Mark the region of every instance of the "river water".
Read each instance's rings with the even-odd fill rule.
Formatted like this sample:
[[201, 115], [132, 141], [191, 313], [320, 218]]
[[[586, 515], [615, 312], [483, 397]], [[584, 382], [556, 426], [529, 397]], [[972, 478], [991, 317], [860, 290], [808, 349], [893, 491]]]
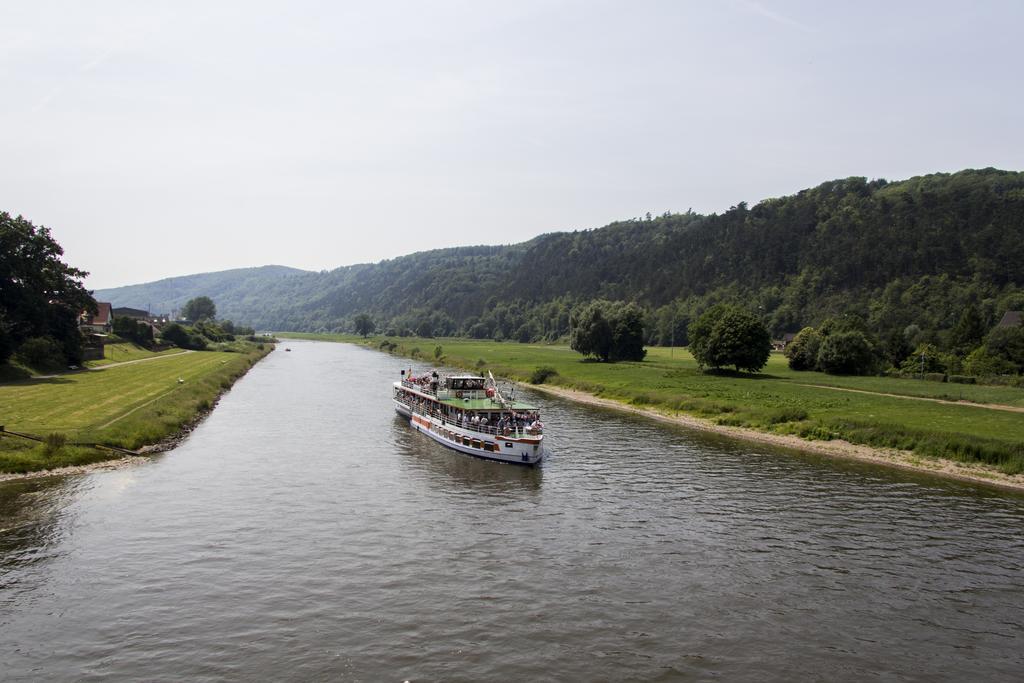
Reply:
[[551, 456], [540, 469], [483, 462], [447, 450], [408, 428], [392, 411], [389, 385], [408, 362], [348, 345], [289, 341], [241, 379], [209, 418], [178, 448], [139, 467], [89, 475], [0, 484], [0, 679], [11, 680], [681, 680], [1019, 680], [1024, 664], [1024, 498], [965, 484], [738, 442], [542, 396], [532, 397], [542, 406]]

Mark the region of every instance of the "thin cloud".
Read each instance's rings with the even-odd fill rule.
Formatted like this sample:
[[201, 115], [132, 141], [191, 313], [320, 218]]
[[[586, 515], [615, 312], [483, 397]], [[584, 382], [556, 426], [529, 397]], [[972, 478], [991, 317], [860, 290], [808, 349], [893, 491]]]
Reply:
[[54, 87], [50, 90], [37, 102], [29, 110], [30, 113], [37, 113], [58, 96], [66, 87], [62, 84], [61, 84]]
[[[30, 113], [38, 113], [61, 94], [69, 86], [71, 82], [75, 80], [74, 76], [64, 77], [62, 82], [52, 88], [37, 102], [29, 109]], [[83, 63], [77, 68], [76, 73], [81, 74], [87, 73], [95, 69], [104, 63], [119, 49], [119, 45], [111, 45], [106, 48], [95, 57]]]
[[777, 23], [792, 27], [807, 33], [814, 33], [818, 29], [791, 18], [766, 7], [759, 3], [752, 0], [741, 0], [741, 5], [750, 11], [761, 16], [769, 19]]
[[88, 72], [102, 64], [104, 62], [117, 51], [118, 47], [117, 45], [111, 45], [99, 54], [98, 56], [82, 65], [78, 69], [79, 72]]

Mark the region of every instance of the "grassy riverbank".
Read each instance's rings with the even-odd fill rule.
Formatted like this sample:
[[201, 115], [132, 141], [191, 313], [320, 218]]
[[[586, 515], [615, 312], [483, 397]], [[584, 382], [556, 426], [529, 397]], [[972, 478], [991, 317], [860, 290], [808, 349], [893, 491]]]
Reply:
[[[918, 456], [991, 466], [1006, 474], [1024, 473], [1024, 390], [1009, 387], [949, 384], [907, 379], [871, 377], [837, 377], [819, 373], [790, 371], [781, 355], [773, 354], [765, 371], [757, 374], [704, 374], [684, 349], [651, 348], [645, 361], [608, 364], [584, 361], [566, 346], [487, 342], [475, 340], [392, 338], [394, 354], [420, 358], [422, 363], [433, 363], [436, 346], [441, 345], [444, 364], [474, 369], [485, 367], [500, 376], [528, 382], [540, 367], [553, 372], [544, 383], [670, 414], [685, 414], [703, 418], [723, 427], [742, 427], [815, 441], [842, 439], [857, 444], [911, 451]], [[344, 335], [293, 335], [306, 338], [352, 342], [379, 349], [384, 340], [379, 337], [367, 339]]]
[[137, 344], [129, 342], [119, 342], [105, 345], [105, 357], [102, 359], [84, 362], [87, 367], [101, 367], [118, 363], [166, 355], [180, 354], [182, 350], [175, 347], [155, 352]]
[[176, 434], [213, 405], [219, 396], [273, 347], [246, 343], [235, 352], [192, 352], [133, 358], [135, 362], [38, 379], [26, 380], [0, 385], [0, 422], [6, 429], [49, 438], [48, 445], [13, 437], [0, 438], [0, 473], [19, 473], [92, 463], [121, 456], [115, 453], [77, 444], [97, 444], [134, 449], [157, 443]]

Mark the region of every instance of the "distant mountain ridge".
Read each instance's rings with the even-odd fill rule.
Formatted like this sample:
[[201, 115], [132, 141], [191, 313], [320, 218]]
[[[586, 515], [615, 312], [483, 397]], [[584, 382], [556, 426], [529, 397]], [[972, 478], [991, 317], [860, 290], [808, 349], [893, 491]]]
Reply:
[[829, 315], [856, 312], [879, 333], [912, 324], [931, 330], [950, 329], [965, 306], [975, 305], [989, 320], [1024, 301], [1024, 173], [983, 169], [926, 175], [895, 183], [857, 177], [830, 181], [785, 197], [767, 199], [750, 208], [744, 201], [721, 214], [668, 214], [655, 218], [617, 222], [598, 229], [547, 234], [516, 245], [462, 247], [421, 252], [373, 264], [354, 265], [318, 273], [273, 266], [171, 278], [160, 282], [96, 291], [96, 296], [117, 306], [179, 306], [192, 296], [210, 295], [222, 316], [267, 330], [348, 330], [355, 313], [371, 313], [382, 331], [529, 340], [553, 338], [567, 333], [569, 308], [575, 303], [597, 298], [637, 301], [648, 310], [649, 341], [685, 340], [685, 322], [713, 303], [734, 300], [760, 312], [776, 334], [818, 322]]
[[252, 308], [258, 306], [262, 291], [271, 284], [290, 277], [307, 275], [311, 272], [277, 264], [258, 267], [236, 269], [172, 277], [148, 283], [95, 290], [94, 295], [98, 301], [109, 301], [116, 307], [128, 307], [151, 311], [155, 314], [170, 313], [181, 308], [189, 299], [202, 295], [210, 296], [217, 304], [219, 313], [226, 319], [241, 318]]

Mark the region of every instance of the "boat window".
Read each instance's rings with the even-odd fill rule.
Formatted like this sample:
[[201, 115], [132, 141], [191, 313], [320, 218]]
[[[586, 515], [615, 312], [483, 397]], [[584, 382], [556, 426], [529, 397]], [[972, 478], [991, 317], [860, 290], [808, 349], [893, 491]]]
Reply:
[[494, 444], [490, 442], [485, 442], [484, 444], [484, 448], [486, 451], [493, 452], [495, 449], [495, 444]]

